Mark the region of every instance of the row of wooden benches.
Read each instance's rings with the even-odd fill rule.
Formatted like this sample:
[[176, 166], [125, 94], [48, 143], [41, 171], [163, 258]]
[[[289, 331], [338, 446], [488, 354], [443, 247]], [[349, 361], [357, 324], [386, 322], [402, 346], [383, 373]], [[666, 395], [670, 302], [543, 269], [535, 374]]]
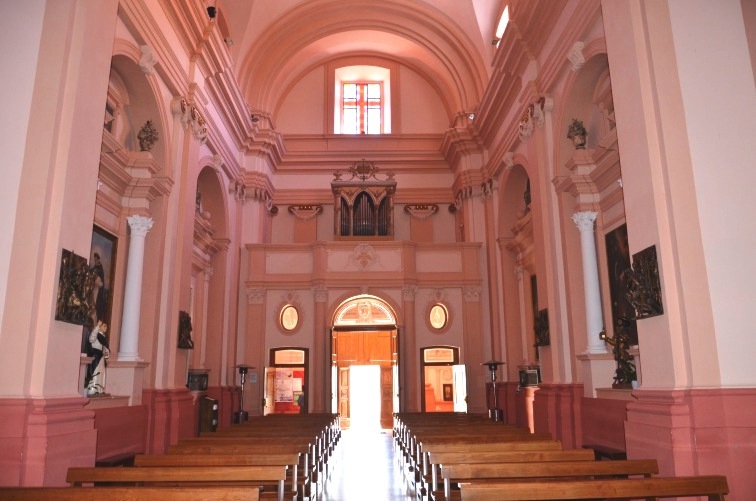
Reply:
[[728, 491], [726, 478], [722, 476], [672, 477], [655, 477], [659, 470], [656, 460], [624, 460], [596, 461], [592, 449], [564, 450], [559, 442], [546, 435], [538, 435], [477, 416], [450, 413], [424, 414], [395, 414], [394, 426], [395, 446], [401, 453], [402, 465], [418, 498], [435, 501], [457, 499], [466, 501], [517, 500], [657, 498], [695, 496], [707, 496], [711, 500], [723, 500]]
[[243, 424], [195, 438], [182, 440], [169, 448], [168, 453], [159, 455], [136, 455], [133, 467], [116, 467], [68, 468], [67, 481], [72, 487], [34, 487], [0, 488], [0, 500], [54, 500], [59, 501], [95, 499], [113, 501], [150, 500], [214, 500], [301, 499], [317, 497], [318, 486], [328, 475], [334, 450], [340, 438], [337, 416], [329, 414], [310, 414], [306, 415], [279, 415], [253, 419]]

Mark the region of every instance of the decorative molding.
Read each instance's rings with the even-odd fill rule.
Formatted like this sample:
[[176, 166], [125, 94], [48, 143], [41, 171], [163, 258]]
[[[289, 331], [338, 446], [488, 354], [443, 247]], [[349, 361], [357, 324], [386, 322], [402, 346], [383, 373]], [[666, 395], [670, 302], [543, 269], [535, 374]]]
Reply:
[[408, 214], [414, 218], [420, 220], [425, 220], [436, 214], [439, 210], [438, 205], [432, 204], [409, 204], [404, 206], [404, 212]]
[[406, 285], [402, 287], [402, 296], [404, 301], [414, 301], [418, 288], [417, 286], [413, 285]]
[[298, 293], [292, 290], [290, 290], [281, 296], [282, 301], [280, 304], [280, 308], [288, 304], [294, 306], [298, 309], [301, 309], [301, 304]]
[[149, 76], [154, 73], [154, 68], [157, 62], [158, 62], [151, 47], [148, 45], [140, 45], [141, 56], [139, 65], [142, 70], [144, 74]]
[[315, 303], [326, 303], [328, 299], [328, 288], [321, 286], [316, 286], [311, 289], [314, 298]]
[[463, 288], [463, 292], [464, 298], [466, 302], [477, 302], [480, 300], [480, 296], [482, 292], [482, 286], [467, 286]]
[[243, 204], [244, 204], [246, 200], [247, 192], [243, 179], [236, 179], [233, 183], [229, 185], [229, 193], [233, 194], [235, 199]]
[[322, 213], [323, 209], [322, 205], [292, 205], [288, 207], [288, 212], [293, 215], [299, 220], [306, 221], [311, 219]]
[[214, 170], [219, 171], [221, 170], [223, 164], [221, 156], [219, 154], [215, 154], [212, 158], [210, 165]]
[[246, 291], [247, 300], [248, 304], [263, 304], [266, 296], [266, 291], [262, 288], [248, 288]]
[[581, 212], [577, 212], [572, 215], [572, 219], [580, 231], [580, 232], [587, 231], [593, 231], [594, 227], [594, 223], [597, 217], [597, 212], [591, 211], [583, 211]]
[[517, 265], [513, 267], [513, 270], [518, 282], [521, 282], [523, 279], [525, 270], [523, 266]]
[[514, 153], [510, 151], [510, 152], [505, 153], [502, 159], [502, 161], [504, 168], [506, 172], [510, 172], [513, 168], [515, 164], [514, 163]]
[[355, 248], [349, 260], [356, 264], [360, 271], [367, 271], [380, 261], [379, 257], [376, 253], [374, 248], [368, 244], [358, 244]]
[[206, 142], [208, 132], [205, 120], [194, 105], [194, 104], [182, 98], [180, 102], [181, 118], [182, 127], [186, 130], [190, 128], [194, 138], [202, 144]]
[[571, 62], [572, 71], [577, 71], [583, 66], [585, 62], [585, 58], [583, 52], [585, 45], [582, 41], [576, 41], [573, 45], [567, 55], [567, 59]]
[[348, 179], [342, 179], [343, 174], [340, 170], [333, 173], [334, 177], [332, 184], [339, 182], [347, 183], [358, 180], [363, 182], [368, 182], [372, 179], [376, 181], [391, 182], [395, 185], [394, 176], [396, 175], [392, 172], [388, 171], [384, 174], [386, 179], [378, 179], [379, 169], [374, 162], [367, 161], [363, 158], [363, 159], [352, 164], [347, 171], [352, 176]]
[[138, 215], [128, 216], [127, 221], [131, 230], [132, 237], [146, 237], [147, 233], [152, 227], [154, 223], [153, 218]]
[[498, 186], [498, 185], [495, 179], [491, 178], [481, 184], [481, 192], [483, 200], [487, 199], [492, 198]]
[[521, 141], [525, 141], [531, 137], [535, 126], [540, 128], [544, 126], [545, 117], [544, 110], [546, 99], [545, 97], [541, 97], [536, 101], [529, 104], [521, 119], [519, 127], [519, 133]]
[[447, 294], [445, 290], [443, 289], [434, 289], [430, 294], [430, 298], [431, 302], [437, 303], [442, 302], [447, 302]]

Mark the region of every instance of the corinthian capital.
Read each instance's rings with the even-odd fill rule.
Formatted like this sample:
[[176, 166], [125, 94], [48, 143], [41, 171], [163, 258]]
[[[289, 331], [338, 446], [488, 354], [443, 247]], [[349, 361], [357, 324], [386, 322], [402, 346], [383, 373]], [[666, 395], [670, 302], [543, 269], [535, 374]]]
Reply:
[[593, 231], [595, 221], [597, 217], [597, 212], [591, 211], [584, 211], [580, 212], [573, 213], [572, 219], [573, 221], [581, 232], [586, 231]]
[[265, 298], [265, 289], [259, 288], [247, 288], [246, 292], [248, 304], [262, 304]]
[[127, 221], [131, 230], [131, 235], [145, 237], [149, 230], [150, 230], [154, 223], [153, 219], [149, 217], [141, 216], [138, 215], [128, 216]]

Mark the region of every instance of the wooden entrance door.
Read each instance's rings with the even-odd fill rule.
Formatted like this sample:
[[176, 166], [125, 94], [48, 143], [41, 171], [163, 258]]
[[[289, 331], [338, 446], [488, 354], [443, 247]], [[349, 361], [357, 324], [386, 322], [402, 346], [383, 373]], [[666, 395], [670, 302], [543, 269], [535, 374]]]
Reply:
[[380, 365], [380, 393], [374, 396], [381, 401], [380, 420], [382, 428], [391, 428], [394, 409], [394, 373], [393, 366], [396, 359], [395, 346], [395, 331], [333, 331], [334, 358], [338, 373], [338, 407], [342, 428], [348, 428], [351, 422], [349, 396], [350, 386], [349, 369], [350, 365]]
[[338, 367], [338, 405], [340, 420], [340, 424], [343, 429], [349, 429], [351, 420], [350, 417], [349, 396], [350, 386], [349, 387], [350, 379], [349, 365]]

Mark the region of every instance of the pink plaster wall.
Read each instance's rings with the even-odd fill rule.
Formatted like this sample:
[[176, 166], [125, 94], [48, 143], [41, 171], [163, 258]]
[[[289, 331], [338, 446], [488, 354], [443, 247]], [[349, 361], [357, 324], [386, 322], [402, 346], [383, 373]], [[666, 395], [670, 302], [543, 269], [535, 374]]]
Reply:
[[0, 449], [4, 452], [0, 456], [0, 486], [19, 486], [66, 485], [65, 478], [68, 468], [72, 466], [94, 466], [97, 433], [94, 427], [94, 412], [82, 408], [88, 399], [78, 397], [54, 399], [0, 399]]
[[142, 453], [146, 451], [147, 426], [148, 418], [148, 409], [146, 405], [95, 409], [95, 427], [97, 431], [97, 439], [96, 460], [101, 461], [121, 456]]
[[581, 426], [582, 430], [582, 445], [586, 444], [610, 447], [619, 450], [626, 450], [624, 425], [627, 414], [626, 409], [627, 401], [621, 400], [594, 398], [583, 398], [581, 402], [582, 416]]
[[659, 462], [661, 475], [694, 475], [719, 474], [727, 476], [730, 489], [730, 498], [734, 500], [751, 499], [756, 489], [756, 479], [751, 468], [756, 462], [756, 423], [753, 418], [756, 414], [756, 389], [669, 390], [639, 390], [632, 393], [637, 401], [628, 403], [626, 434], [628, 458], [655, 458]]

